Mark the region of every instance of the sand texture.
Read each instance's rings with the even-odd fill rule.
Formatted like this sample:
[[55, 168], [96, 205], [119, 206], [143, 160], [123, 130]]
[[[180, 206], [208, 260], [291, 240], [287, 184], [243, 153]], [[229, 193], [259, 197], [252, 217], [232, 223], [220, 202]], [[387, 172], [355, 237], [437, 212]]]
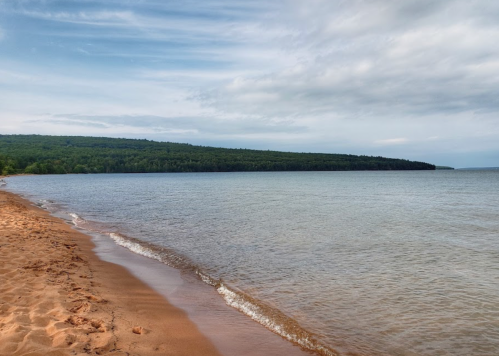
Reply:
[[122, 267], [99, 260], [92, 251], [93, 246], [89, 237], [74, 230], [69, 225], [11, 193], [0, 191], [0, 355], [48, 355], [199, 355], [218, 355], [217, 350], [198, 330], [183, 311], [173, 307], [161, 296], [133, 276]]

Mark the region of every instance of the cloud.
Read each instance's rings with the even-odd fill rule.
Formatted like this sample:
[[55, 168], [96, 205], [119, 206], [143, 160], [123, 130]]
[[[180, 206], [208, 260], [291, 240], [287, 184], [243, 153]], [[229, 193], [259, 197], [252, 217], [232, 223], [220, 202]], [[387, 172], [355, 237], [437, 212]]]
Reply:
[[[497, 152], [499, 129], [499, 49], [494, 42], [499, 36], [499, 3], [481, 0], [472, 3], [464, 0], [371, 0], [332, 1], [328, 0], [227, 1], [219, 0], [168, 2], [156, 0], [107, 1], [104, 7], [100, 1], [22, 1], [0, 3], [2, 28], [9, 33], [9, 41], [3, 41], [0, 78], [0, 128], [25, 132], [32, 130], [126, 136], [143, 135], [158, 139], [178, 138], [185, 141], [291, 150], [394, 155], [430, 161], [436, 152]], [[7, 121], [7, 113], [20, 123]], [[12, 23], [24, 23], [21, 31]], [[36, 62], [30, 53], [36, 47]], [[15, 47], [4, 46], [7, 42], [16, 43]]]
[[[232, 7], [232, 11], [227, 10], [228, 6], [215, 7], [216, 1], [206, 1], [207, 6], [203, 6], [199, 3], [187, 5], [189, 1], [175, 4], [166, 3], [159, 5], [149, 2], [145, 2], [139, 5], [124, 6], [127, 10], [122, 9], [116, 2], [114, 10], [106, 10], [83, 5], [77, 11], [57, 10], [34, 10], [26, 6], [11, 11], [26, 17], [47, 21], [68, 24], [69, 33], [60, 35], [73, 36], [85, 29], [85, 36], [99, 36], [111, 38], [120, 37], [125, 38], [146, 39], [160, 41], [170, 40], [193, 41], [226, 41], [230, 43], [235, 42], [243, 38], [252, 42], [258, 42], [258, 35], [261, 30], [248, 16], [256, 9], [262, 8], [262, 2], [256, 1], [251, 5]], [[90, 30], [99, 30], [94, 33]]]
[[70, 114], [60, 114], [56, 115], [48, 115], [42, 118], [28, 120], [26, 123], [33, 124], [42, 124], [89, 127], [103, 129], [114, 132], [126, 132], [130, 133], [139, 129], [144, 133], [162, 133], [178, 135], [194, 134], [198, 135], [217, 136], [247, 136], [272, 133], [276, 134], [283, 133], [294, 133], [306, 131], [306, 128], [295, 125], [292, 121], [256, 119], [246, 120], [223, 119], [212, 117], [207, 121], [206, 118], [192, 117], [165, 117], [145, 115], [93, 116], [89, 116]]
[[37, 11], [25, 10], [21, 13], [26, 16], [40, 19], [56, 21], [90, 25], [108, 26], [119, 25], [123, 25], [134, 21], [133, 13], [129, 11], [113, 11], [75, 12], [63, 12]]
[[[489, 15], [474, 12], [472, 6], [460, 1], [445, 1], [433, 6], [410, 1], [402, 5], [387, 1], [361, 2], [357, 1], [345, 8], [325, 1], [315, 1], [316, 7], [306, 10], [297, 5], [293, 13], [298, 19], [289, 18], [286, 25], [292, 28], [295, 22], [299, 26], [293, 30], [298, 34], [283, 44], [305, 58], [294, 65], [262, 76], [239, 77], [224, 86], [201, 92], [199, 99], [221, 110], [233, 112], [243, 111], [266, 116], [302, 116], [329, 113], [346, 118], [365, 117], [405, 117], [413, 115], [446, 114], [468, 111], [497, 111], [499, 90], [499, 50], [493, 43], [499, 35], [499, 27], [487, 23], [483, 24], [478, 20]], [[460, 17], [465, 10], [475, 14], [473, 18]], [[307, 30], [303, 27], [314, 22], [318, 23]]]
[[406, 138], [391, 138], [393, 139], [388, 139], [378, 140], [374, 141], [375, 144], [380, 145], [398, 145], [407, 143], [409, 140]]

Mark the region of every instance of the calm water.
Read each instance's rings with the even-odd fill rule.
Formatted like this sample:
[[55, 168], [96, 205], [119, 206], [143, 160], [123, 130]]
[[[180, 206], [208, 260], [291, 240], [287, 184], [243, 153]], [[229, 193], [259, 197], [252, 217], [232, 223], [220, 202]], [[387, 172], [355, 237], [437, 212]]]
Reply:
[[314, 172], [103, 175], [38, 176], [9, 178], [7, 189], [28, 195], [32, 200], [43, 200], [48, 207], [76, 214], [73, 221], [85, 228], [114, 233], [109, 236], [134, 251], [197, 274], [216, 288], [227, 303], [287, 338], [325, 355], [334, 349], [341, 354], [376, 355], [499, 355], [499, 171], [437, 171], [433, 172]]

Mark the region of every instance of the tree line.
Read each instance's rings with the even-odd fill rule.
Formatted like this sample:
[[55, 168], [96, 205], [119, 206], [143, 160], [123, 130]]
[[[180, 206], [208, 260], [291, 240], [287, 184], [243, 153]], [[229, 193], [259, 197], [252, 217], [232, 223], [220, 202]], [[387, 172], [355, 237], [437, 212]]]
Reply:
[[307, 153], [300, 153], [242, 149], [231, 149], [191, 145], [182, 143], [158, 142], [147, 140], [70, 136], [16, 135], [0, 135], [0, 172], [7, 175], [20, 173], [35, 174], [100, 173], [142, 173], [165, 172], [225, 172], [248, 171], [339, 171], [362, 170], [434, 170], [435, 166], [427, 163], [380, 157], [339, 154]]

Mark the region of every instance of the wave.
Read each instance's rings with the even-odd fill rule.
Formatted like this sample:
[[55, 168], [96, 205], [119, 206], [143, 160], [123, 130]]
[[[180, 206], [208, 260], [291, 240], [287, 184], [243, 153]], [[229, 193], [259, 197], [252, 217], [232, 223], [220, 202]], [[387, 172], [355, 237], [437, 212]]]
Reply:
[[242, 292], [237, 292], [221, 283], [217, 288], [217, 292], [222, 296], [228, 305], [238, 310], [275, 333], [294, 343], [299, 345], [303, 348], [317, 353], [324, 356], [339, 356], [336, 351], [318, 342], [314, 335], [301, 327], [298, 322], [276, 309], [270, 307], [250, 296]]
[[87, 221], [76, 214], [74, 213], [70, 213], [68, 214], [72, 217], [72, 221], [75, 226], [83, 228], [83, 223], [84, 225]]
[[41, 208], [47, 210], [51, 209], [50, 208], [54, 203], [53, 201], [44, 199], [43, 199], [36, 201], [36, 205]]
[[130, 237], [117, 233], [107, 233], [115, 242], [118, 245], [124, 247], [137, 254], [153, 259], [157, 260], [165, 264], [178, 269], [187, 270], [192, 270], [193, 268], [191, 262], [186, 258], [177, 254], [168, 248], [161, 247]]
[[301, 327], [298, 322], [275, 308], [273, 308], [243, 292], [229, 286], [220, 279], [214, 278], [206, 273], [187, 258], [168, 248], [162, 247], [116, 232], [99, 231], [92, 223], [74, 213], [69, 213], [75, 226], [92, 232], [109, 236], [118, 245], [128, 249], [132, 252], [161, 262], [171, 267], [194, 273], [205, 283], [215, 288], [219, 295], [225, 300], [226, 304], [236, 309], [273, 332], [305, 349], [323, 356], [339, 356], [336, 351], [320, 343], [314, 335]]

